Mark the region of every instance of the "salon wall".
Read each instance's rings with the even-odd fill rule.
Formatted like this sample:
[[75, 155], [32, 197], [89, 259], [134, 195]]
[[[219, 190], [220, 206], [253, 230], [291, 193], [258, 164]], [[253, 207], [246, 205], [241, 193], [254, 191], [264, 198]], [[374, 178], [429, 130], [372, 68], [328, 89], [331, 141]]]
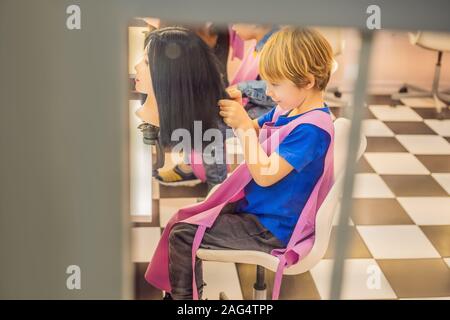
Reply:
[[[377, 32], [374, 41], [371, 62], [371, 72], [370, 76], [369, 89], [371, 93], [382, 94], [389, 94], [395, 92], [402, 84], [406, 82], [427, 88], [431, 88], [437, 56], [436, 52], [428, 50], [412, 45], [409, 41], [407, 32], [386, 31]], [[359, 38], [357, 34], [354, 30], [346, 30], [344, 35], [345, 43], [344, 53], [336, 58], [340, 67], [333, 76], [330, 85], [338, 85], [344, 89], [350, 89], [356, 72], [357, 53], [359, 49]], [[441, 73], [441, 88], [450, 88], [450, 54], [443, 54]]]

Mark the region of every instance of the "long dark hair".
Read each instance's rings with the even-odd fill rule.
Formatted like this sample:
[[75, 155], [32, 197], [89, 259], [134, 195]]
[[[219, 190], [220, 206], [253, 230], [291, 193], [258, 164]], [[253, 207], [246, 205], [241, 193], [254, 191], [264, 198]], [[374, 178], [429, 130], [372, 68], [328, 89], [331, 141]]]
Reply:
[[176, 129], [185, 128], [190, 132], [192, 146], [194, 146], [194, 121], [201, 121], [202, 127], [202, 134], [209, 129], [218, 127], [218, 121], [221, 121], [217, 104], [218, 100], [227, 97], [224, 86], [218, 67], [217, 59], [209, 48], [199, 36], [185, 28], [177, 27], [167, 27], [150, 32], [148, 39], [148, 58], [151, 78], [159, 113], [160, 125], [160, 137], [163, 147], [170, 147], [175, 145], [178, 141], [171, 141], [171, 134]]

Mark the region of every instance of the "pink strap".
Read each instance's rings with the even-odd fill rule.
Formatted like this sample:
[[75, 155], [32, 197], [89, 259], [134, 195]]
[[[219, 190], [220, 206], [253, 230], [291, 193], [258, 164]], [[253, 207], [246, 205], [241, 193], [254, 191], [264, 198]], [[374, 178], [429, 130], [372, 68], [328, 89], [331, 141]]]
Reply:
[[276, 273], [275, 274], [274, 282], [272, 292], [272, 300], [278, 300], [279, 295], [280, 291], [283, 274], [286, 263], [286, 259], [284, 255], [279, 256], [279, 261]]

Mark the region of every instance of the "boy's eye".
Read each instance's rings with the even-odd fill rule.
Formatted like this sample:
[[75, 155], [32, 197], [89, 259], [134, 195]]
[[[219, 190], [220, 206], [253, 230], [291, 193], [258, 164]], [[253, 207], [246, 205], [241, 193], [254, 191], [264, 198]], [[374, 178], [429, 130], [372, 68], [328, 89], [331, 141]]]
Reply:
[[280, 85], [277, 83], [272, 83], [270, 84], [274, 87], [278, 87]]

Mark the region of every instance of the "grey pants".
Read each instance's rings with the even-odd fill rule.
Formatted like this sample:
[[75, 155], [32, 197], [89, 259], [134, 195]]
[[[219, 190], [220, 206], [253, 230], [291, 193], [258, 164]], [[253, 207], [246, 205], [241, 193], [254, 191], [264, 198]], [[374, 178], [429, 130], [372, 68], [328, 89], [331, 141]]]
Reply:
[[[228, 204], [218, 216], [212, 227], [207, 229], [204, 236], [200, 247], [208, 249], [219, 249], [252, 250], [270, 253], [272, 249], [284, 247], [282, 243], [268, 230], [261, 224], [256, 216], [252, 214], [242, 213], [234, 213], [235, 204]], [[172, 290], [171, 294], [173, 299], [178, 300], [185, 300], [192, 299], [192, 244], [197, 229], [196, 225], [185, 223], [177, 223], [173, 227], [169, 235], [169, 274]], [[196, 280], [199, 296], [201, 298], [203, 291], [203, 286], [202, 261], [198, 258], [196, 258], [195, 270]]]

